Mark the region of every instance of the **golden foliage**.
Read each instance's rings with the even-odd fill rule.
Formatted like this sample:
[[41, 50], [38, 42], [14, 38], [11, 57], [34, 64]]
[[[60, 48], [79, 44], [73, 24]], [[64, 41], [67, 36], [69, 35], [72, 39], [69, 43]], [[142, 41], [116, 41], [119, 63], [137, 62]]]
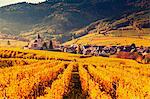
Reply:
[[78, 69], [76, 71], [79, 75], [81, 83], [82, 94], [88, 99], [130, 99], [134, 98], [139, 99], [149, 99], [150, 97], [150, 68], [150, 64], [140, 64], [133, 60], [129, 60], [113, 58], [93, 57], [88, 57], [80, 58], [80, 55], [69, 54], [67, 53], [32, 50], [10, 49], [0, 48], [0, 98], [17, 99], [27, 98], [52, 99], [61, 99], [69, 94], [71, 90], [72, 76], [75, 69]]

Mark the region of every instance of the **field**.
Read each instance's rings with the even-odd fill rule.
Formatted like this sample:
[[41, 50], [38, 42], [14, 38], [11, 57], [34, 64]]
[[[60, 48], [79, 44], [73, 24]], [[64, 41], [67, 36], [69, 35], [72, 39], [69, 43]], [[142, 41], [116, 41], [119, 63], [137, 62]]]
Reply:
[[85, 56], [74, 54], [64, 53], [60, 52], [56, 52], [33, 50], [24, 50], [17, 48], [0, 48], [0, 99], [150, 99], [150, 64], [140, 64], [133, 60], [128, 60], [112, 58], [96, 57]]
[[110, 33], [105, 36], [103, 34], [99, 34], [95, 33], [89, 34], [79, 38], [72, 40], [68, 42], [64, 43], [64, 45], [70, 45], [75, 43], [76, 44], [87, 45], [85, 44], [97, 45], [101, 45], [99, 46], [103, 45], [107, 46], [112, 45], [132, 45], [130, 44], [134, 43], [138, 46], [150, 46], [150, 33], [149, 35], [150, 30], [148, 29], [143, 30], [146, 31], [142, 34], [143, 33], [138, 33], [134, 30], [122, 30], [124, 31], [118, 30], [110, 31]]
[[[29, 43], [25, 42], [16, 40], [4, 39], [0, 39], [0, 47], [17, 47], [22, 48], [22, 47], [27, 45]], [[8, 45], [8, 40], [10, 43]]]

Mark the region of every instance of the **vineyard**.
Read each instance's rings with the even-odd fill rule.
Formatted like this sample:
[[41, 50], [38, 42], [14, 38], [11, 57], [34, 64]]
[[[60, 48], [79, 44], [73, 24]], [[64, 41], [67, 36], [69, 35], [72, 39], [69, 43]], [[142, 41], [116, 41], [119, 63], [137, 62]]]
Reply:
[[59, 52], [41, 51], [16, 49], [14, 48], [0, 48], [0, 99], [150, 99], [150, 64], [140, 64], [133, 60], [121, 59], [114, 58], [94, 57], [84, 56], [78, 55]]
[[[127, 31], [124, 33], [122, 33], [127, 35], [123, 36], [118, 37], [117, 35], [117, 37], [113, 35], [117, 32], [110, 34], [110, 35], [106, 37], [101, 34], [94, 34], [94, 33], [86, 35], [86, 36], [81, 37], [77, 39], [72, 40], [65, 43], [65, 45], [70, 45], [76, 43], [74, 44], [78, 44], [85, 45], [83, 44], [97, 45], [101, 45], [99, 46], [104, 45], [106, 46], [111, 45], [111, 46], [115, 45], [113, 46], [118, 45], [130, 45], [131, 43], [131, 42], [136, 44], [138, 46], [150, 46], [150, 36], [146, 35], [148, 36], [144, 35], [146, 36], [141, 36], [141, 38], [139, 38], [135, 36], [131, 36], [129, 35], [134, 34], [132, 33]], [[120, 30], [119, 33], [117, 34], [120, 34]], [[135, 33], [137, 32], [133, 32]]]

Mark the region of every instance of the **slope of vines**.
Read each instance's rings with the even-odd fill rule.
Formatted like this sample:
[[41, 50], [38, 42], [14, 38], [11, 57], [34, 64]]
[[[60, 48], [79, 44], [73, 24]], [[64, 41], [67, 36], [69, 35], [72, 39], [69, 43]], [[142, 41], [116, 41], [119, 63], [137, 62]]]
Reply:
[[68, 54], [56, 52], [49, 52], [28, 50], [12, 49], [6, 49], [2, 48], [4, 49], [0, 49], [0, 99], [59, 99], [101, 99], [150, 99], [150, 65], [145, 65], [139, 64], [133, 61], [120, 59], [112, 59], [97, 57], [82, 57], [78, 55]]

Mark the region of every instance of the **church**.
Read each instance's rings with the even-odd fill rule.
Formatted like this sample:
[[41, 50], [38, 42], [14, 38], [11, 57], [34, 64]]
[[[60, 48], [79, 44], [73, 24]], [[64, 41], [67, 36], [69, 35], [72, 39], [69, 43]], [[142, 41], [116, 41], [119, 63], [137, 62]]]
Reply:
[[53, 43], [51, 39], [49, 42], [45, 42], [41, 37], [39, 34], [38, 34], [36, 38], [34, 40], [30, 41], [28, 45], [23, 48], [25, 49], [29, 49], [42, 50], [46, 50], [53, 49]]

